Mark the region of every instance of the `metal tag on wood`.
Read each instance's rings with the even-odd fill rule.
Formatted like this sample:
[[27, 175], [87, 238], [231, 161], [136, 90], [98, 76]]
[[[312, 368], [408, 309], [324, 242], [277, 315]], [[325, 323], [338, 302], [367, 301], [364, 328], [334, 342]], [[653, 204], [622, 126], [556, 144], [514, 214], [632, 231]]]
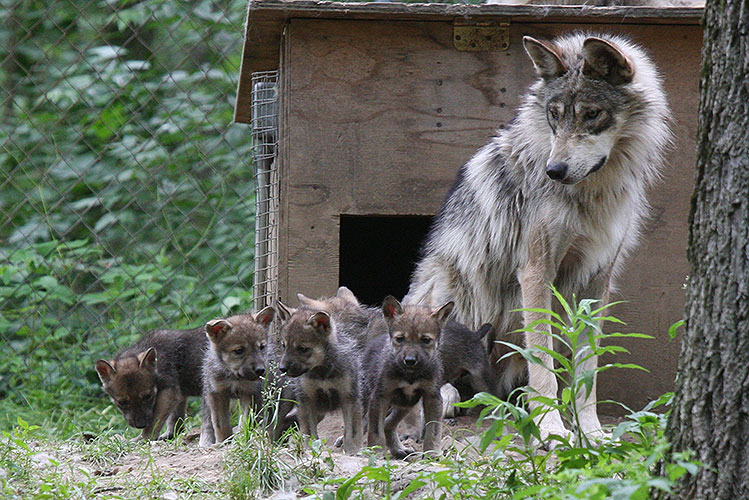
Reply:
[[509, 22], [472, 22], [455, 20], [453, 26], [453, 41], [456, 49], [462, 51], [503, 51], [509, 48]]

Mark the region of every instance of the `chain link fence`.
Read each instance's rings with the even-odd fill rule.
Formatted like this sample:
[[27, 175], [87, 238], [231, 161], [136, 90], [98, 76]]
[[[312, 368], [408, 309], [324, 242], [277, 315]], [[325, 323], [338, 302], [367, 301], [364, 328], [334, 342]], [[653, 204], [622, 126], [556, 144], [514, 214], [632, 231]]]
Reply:
[[[150, 329], [160, 327], [194, 327], [218, 315], [252, 309], [255, 238], [255, 181], [252, 168], [252, 138], [248, 127], [232, 123], [247, 0], [229, 1], [126, 0], [58, 1], [0, 0], [0, 74], [2, 118], [0, 125], [0, 317], [0, 398], [5, 404], [36, 405], [48, 393], [55, 393], [54, 405], [78, 404], [80, 398], [101, 398], [93, 365], [96, 358], [112, 355]], [[268, 186], [272, 159], [263, 158], [260, 179]], [[272, 145], [276, 138], [263, 130], [253, 137]], [[263, 263], [274, 249], [263, 242]], [[266, 215], [257, 228], [269, 225]], [[270, 152], [264, 144], [259, 156]]]

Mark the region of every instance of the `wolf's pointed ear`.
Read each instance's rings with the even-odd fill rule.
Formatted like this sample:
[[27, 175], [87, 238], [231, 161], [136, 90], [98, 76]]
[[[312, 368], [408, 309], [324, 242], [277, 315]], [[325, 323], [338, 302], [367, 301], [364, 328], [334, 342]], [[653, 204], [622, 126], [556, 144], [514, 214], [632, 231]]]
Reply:
[[297, 298], [300, 305], [303, 306], [309, 307], [314, 301], [315, 300], [308, 297], [301, 293], [297, 293]]
[[157, 352], [155, 348], [152, 347], [147, 350], [138, 354], [137, 358], [139, 361], [139, 368], [145, 369], [154, 372], [156, 369], [157, 356]]
[[291, 308], [285, 305], [281, 300], [277, 300], [276, 303], [278, 315], [281, 320], [285, 322], [289, 320], [293, 314], [295, 310], [294, 308]]
[[311, 315], [308, 319], [307, 323], [313, 327], [318, 332], [326, 335], [330, 333], [331, 329], [331, 319], [330, 315], [326, 312], [322, 311], [318, 311]]
[[523, 45], [527, 53], [534, 65], [537, 74], [545, 79], [555, 78], [566, 73], [568, 69], [558, 52], [555, 46], [549, 42], [537, 40], [528, 36], [523, 36]]
[[273, 320], [275, 316], [276, 310], [271, 306], [267, 306], [257, 313], [254, 318], [256, 322], [266, 328], [268, 327]]
[[449, 302], [434, 310], [431, 314], [438, 322], [441, 328], [443, 327], [452, 311], [455, 305], [453, 301], [449, 301]]
[[585, 40], [583, 44], [583, 54], [584, 58], [583, 73], [586, 77], [607, 81], [613, 85], [619, 85], [629, 83], [632, 81], [634, 74], [634, 68], [630, 59], [614, 44], [606, 40], [595, 37], [590, 37]]
[[103, 359], [99, 359], [95, 364], [95, 368], [97, 372], [102, 383], [106, 384], [110, 381], [112, 376], [116, 374], [116, 371], [113, 365], [115, 361], [107, 361]]
[[482, 339], [483, 338], [493, 329], [493, 325], [490, 323], [484, 323], [479, 329], [476, 333], [478, 337], [478, 339]]
[[224, 319], [216, 319], [210, 321], [206, 323], [205, 327], [205, 331], [208, 338], [213, 342], [220, 342], [224, 337], [233, 327], [233, 326], [228, 320]]
[[338, 288], [336, 296], [344, 300], [349, 303], [354, 305], [359, 306], [360, 304], [357, 298], [349, 288], [342, 286]]
[[403, 314], [403, 308], [399, 301], [391, 295], [389, 295], [384, 299], [382, 307], [383, 315], [386, 319], [392, 319], [398, 315]]

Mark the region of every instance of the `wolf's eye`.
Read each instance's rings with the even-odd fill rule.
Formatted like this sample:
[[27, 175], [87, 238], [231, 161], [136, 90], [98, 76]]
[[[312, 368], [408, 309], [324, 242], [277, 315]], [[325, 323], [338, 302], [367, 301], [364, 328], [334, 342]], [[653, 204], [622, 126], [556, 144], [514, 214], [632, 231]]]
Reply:
[[284, 349], [286, 349], [286, 344], [283, 340], [281, 343], [281, 347]]
[[264, 344], [260, 344], [259, 349], [260, 351], [264, 351], [266, 347], [266, 345]]
[[598, 109], [590, 109], [586, 111], [584, 116], [586, 120], [591, 120], [597, 118], [600, 114], [601, 111]]
[[559, 115], [558, 111], [554, 108], [550, 108], [549, 110], [549, 114], [553, 121], [554, 120], [555, 121], [559, 119]]
[[153, 393], [150, 392], [145, 394], [141, 397], [142, 401], [147, 402], [152, 400], [153, 398]]
[[403, 336], [397, 336], [393, 339], [396, 344], [401, 344], [405, 341], [405, 337]]
[[299, 346], [297, 349], [300, 354], [305, 354], [309, 352], [310, 350], [310, 348], [305, 346]]
[[115, 402], [118, 407], [127, 407], [128, 405], [128, 400], [122, 399], [118, 400], [115, 401]]
[[239, 347], [233, 350], [233, 353], [236, 355], [242, 355], [245, 351], [245, 347], [243, 346], [241, 347]]
[[430, 337], [422, 337], [421, 339], [421, 343], [425, 345], [428, 345], [432, 343], [432, 338]]

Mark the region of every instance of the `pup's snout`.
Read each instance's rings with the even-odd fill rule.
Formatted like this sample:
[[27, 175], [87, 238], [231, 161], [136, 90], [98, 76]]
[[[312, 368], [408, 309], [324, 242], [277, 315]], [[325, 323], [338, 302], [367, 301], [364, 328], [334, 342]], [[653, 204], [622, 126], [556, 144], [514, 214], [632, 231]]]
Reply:
[[568, 165], [563, 162], [551, 162], [547, 164], [546, 171], [547, 176], [553, 180], [561, 180], [565, 178], [567, 174], [568, 169]]
[[286, 374], [288, 370], [288, 366], [284, 365], [280, 365], [279, 368], [280, 372]]
[[255, 368], [255, 373], [258, 377], [262, 377], [265, 373], [265, 368], [263, 367], [259, 367]]
[[404, 359], [404, 364], [411, 367], [416, 365], [417, 363], [417, 358], [414, 356], [405, 356]]

